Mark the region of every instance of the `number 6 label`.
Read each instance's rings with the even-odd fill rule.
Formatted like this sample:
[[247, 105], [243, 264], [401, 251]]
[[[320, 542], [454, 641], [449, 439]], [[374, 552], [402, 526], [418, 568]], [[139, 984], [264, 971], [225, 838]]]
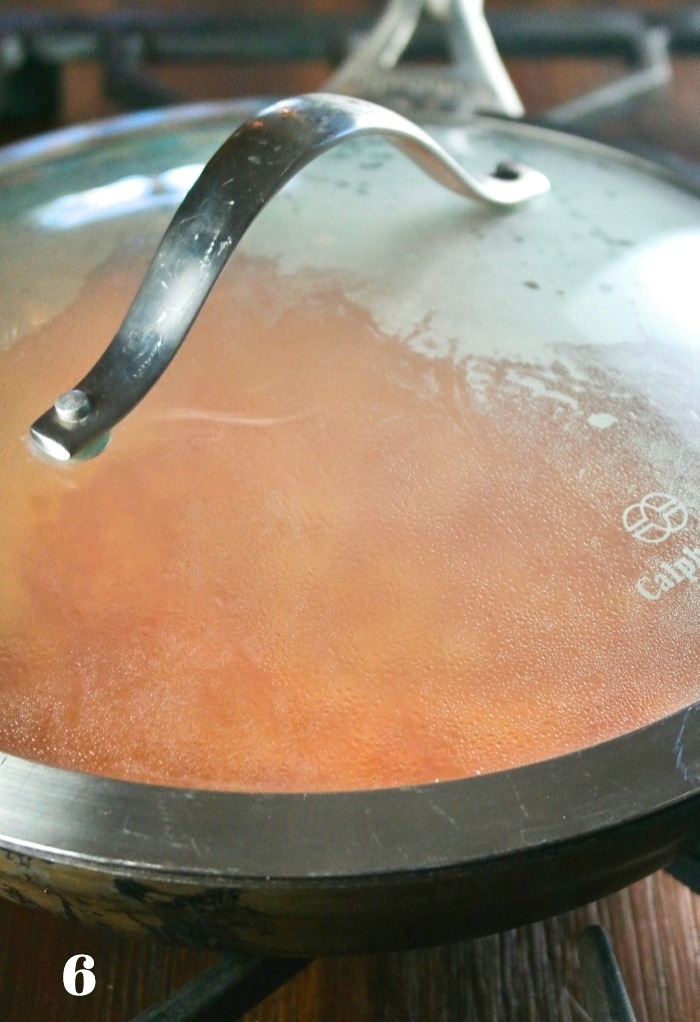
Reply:
[[[91, 956], [83, 954], [77, 954], [68, 959], [63, 970], [63, 984], [66, 991], [72, 996], [86, 996], [94, 991], [96, 984], [96, 978], [92, 970], [95, 964], [94, 960]], [[82, 969], [77, 967], [81, 960], [85, 963]], [[81, 982], [77, 982], [79, 976]]]

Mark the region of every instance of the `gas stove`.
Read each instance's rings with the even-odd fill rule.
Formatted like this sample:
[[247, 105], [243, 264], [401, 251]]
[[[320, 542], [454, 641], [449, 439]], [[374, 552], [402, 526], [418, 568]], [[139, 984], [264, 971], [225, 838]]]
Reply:
[[[3, 902], [0, 911], [0, 1018], [9, 1022], [42, 1019], [154, 1022], [222, 1022], [243, 1016], [248, 1020], [423, 1020], [466, 1022], [525, 1020], [677, 1022], [700, 1021], [700, 857], [691, 850], [667, 870], [599, 902], [533, 926], [438, 949], [307, 962], [268, 960], [167, 948], [140, 937], [86, 930], [69, 914], [63, 920]], [[255, 93], [282, 94], [317, 88], [374, 22], [380, 4], [341, 3], [242, 9], [235, 3], [208, 4], [199, 14], [163, 6], [148, 11], [101, 4], [99, 15], [86, 3], [72, 13], [34, 8], [0, 12], [0, 132], [7, 141], [74, 120], [182, 101]], [[595, 138], [661, 161], [700, 184], [700, 6], [567, 7], [566, 11], [495, 3], [488, 20], [531, 120]], [[436, 25], [427, 20], [415, 35], [406, 58], [425, 62], [445, 59], [445, 42]], [[95, 975], [94, 989], [76, 981], [73, 995], [67, 990], [80, 968]]]

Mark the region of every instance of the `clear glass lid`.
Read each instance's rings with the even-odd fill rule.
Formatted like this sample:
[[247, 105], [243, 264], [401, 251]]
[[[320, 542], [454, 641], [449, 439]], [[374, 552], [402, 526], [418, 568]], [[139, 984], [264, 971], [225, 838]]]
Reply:
[[289, 183], [255, 222], [224, 271], [172, 366], [95, 459], [60, 466], [41, 459], [26, 444], [29, 424], [92, 365], [117, 330], [175, 207], [236, 121], [223, 115], [135, 122], [130, 130], [8, 161], [0, 174], [0, 480], [0, 749], [54, 765], [153, 783], [253, 791], [346, 790], [434, 782], [522, 765], [580, 749], [649, 724], [699, 699], [700, 510], [700, 323], [697, 282], [700, 255], [699, 197], [648, 167], [593, 146], [515, 124], [479, 120], [466, 129], [436, 129], [434, 135], [465, 167], [488, 170], [504, 158], [526, 162], [549, 176], [552, 192], [510, 212], [493, 212], [444, 192], [380, 140], [354, 143], [324, 156]]

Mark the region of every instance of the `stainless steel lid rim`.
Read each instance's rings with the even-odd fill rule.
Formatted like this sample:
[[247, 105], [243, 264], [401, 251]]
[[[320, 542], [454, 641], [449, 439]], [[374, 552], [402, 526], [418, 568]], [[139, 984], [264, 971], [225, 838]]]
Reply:
[[228, 124], [232, 117], [244, 117], [263, 106], [266, 100], [257, 97], [253, 100], [218, 101], [193, 104], [189, 103], [169, 107], [126, 114], [45, 132], [24, 140], [0, 147], [0, 176], [26, 165], [67, 156], [77, 155], [108, 142], [117, 142], [150, 134], [154, 131], [166, 131], [173, 127], [199, 122], [209, 125], [219, 120]]
[[[230, 130], [235, 119], [247, 117], [274, 101], [275, 97], [257, 97], [253, 99], [183, 104], [108, 118], [84, 125], [72, 126], [40, 134], [29, 139], [0, 147], [0, 178], [23, 166], [80, 154], [107, 143], [118, 143], [129, 139], [188, 125], [211, 127], [213, 123], [221, 122], [223, 131]], [[601, 156], [618, 164], [644, 171], [695, 194], [700, 194], [700, 186], [683, 175], [682, 170], [659, 164], [650, 159], [583, 136], [574, 135], [536, 122], [479, 114], [474, 119], [454, 130], [484, 128], [562, 144], [572, 150]], [[425, 124], [424, 128], [444, 131], [445, 126]]]
[[445, 869], [584, 839], [670, 808], [685, 807], [700, 831], [700, 703], [635, 732], [566, 756], [485, 776], [418, 787], [354, 792], [307, 794], [247, 794], [163, 788], [82, 775], [6, 756], [0, 767], [0, 846], [8, 851], [70, 864], [185, 879], [255, 882], [369, 878]]
[[78, 868], [28, 856], [0, 855], [3, 862], [2, 889], [6, 896], [22, 903], [32, 903], [86, 923], [140, 929], [167, 943], [295, 957], [367, 952], [429, 945], [506, 930], [579, 906], [610, 893], [662, 867], [678, 854], [687, 820], [681, 805], [584, 838], [460, 866], [383, 876], [286, 879], [274, 877], [263, 879], [173, 876], [154, 873], [129, 873], [79, 864]]

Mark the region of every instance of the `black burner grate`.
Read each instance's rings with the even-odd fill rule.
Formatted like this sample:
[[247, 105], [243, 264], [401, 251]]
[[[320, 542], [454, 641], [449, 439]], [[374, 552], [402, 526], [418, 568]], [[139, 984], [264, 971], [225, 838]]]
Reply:
[[[56, 115], [60, 101], [60, 71], [68, 63], [97, 59], [103, 63], [105, 96], [129, 109], [165, 104], [184, 98], [148, 77], [148, 69], [156, 64], [272, 61], [280, 63], [320, 61], [336, 65], [371, 24], [370, 17], [345, 14], [281, 14], [273, 16], [213, 15], [171, 15], [137, 11], [87, 16], [42, 12], [0, 12], [0, 118], [29, 123]], [[489, 20], [502, 56], [537, 58], [568, 57], [615, 58], [625, 61], [631, 71], [621, 79], [550, 112], [555, 123], [572, 125], [669, 81], [669, 54], [700, 55], [700, 6], [640, 14], [625, 10], [589, 11], [509, 10], [492, 12]], [[443, 32], [427, 18], [409, 47], [408, 57], [439, 60], [445, 56]]]
[[[177, 991], [160, 1004], [138, 1015], [132, 1022], [234, 1022], [285, 983], [309, 963], [302, 960], [263, 959], [231, 954]], [[608, 936], [602, 927], [594, 925], [584, 930], [579, 939], [579, 957], [584, 1000], [591, 1022], [635, 1022], [635, 1016]], [[694, 862], [696, 884], [700, 876], [700, 858]]]

